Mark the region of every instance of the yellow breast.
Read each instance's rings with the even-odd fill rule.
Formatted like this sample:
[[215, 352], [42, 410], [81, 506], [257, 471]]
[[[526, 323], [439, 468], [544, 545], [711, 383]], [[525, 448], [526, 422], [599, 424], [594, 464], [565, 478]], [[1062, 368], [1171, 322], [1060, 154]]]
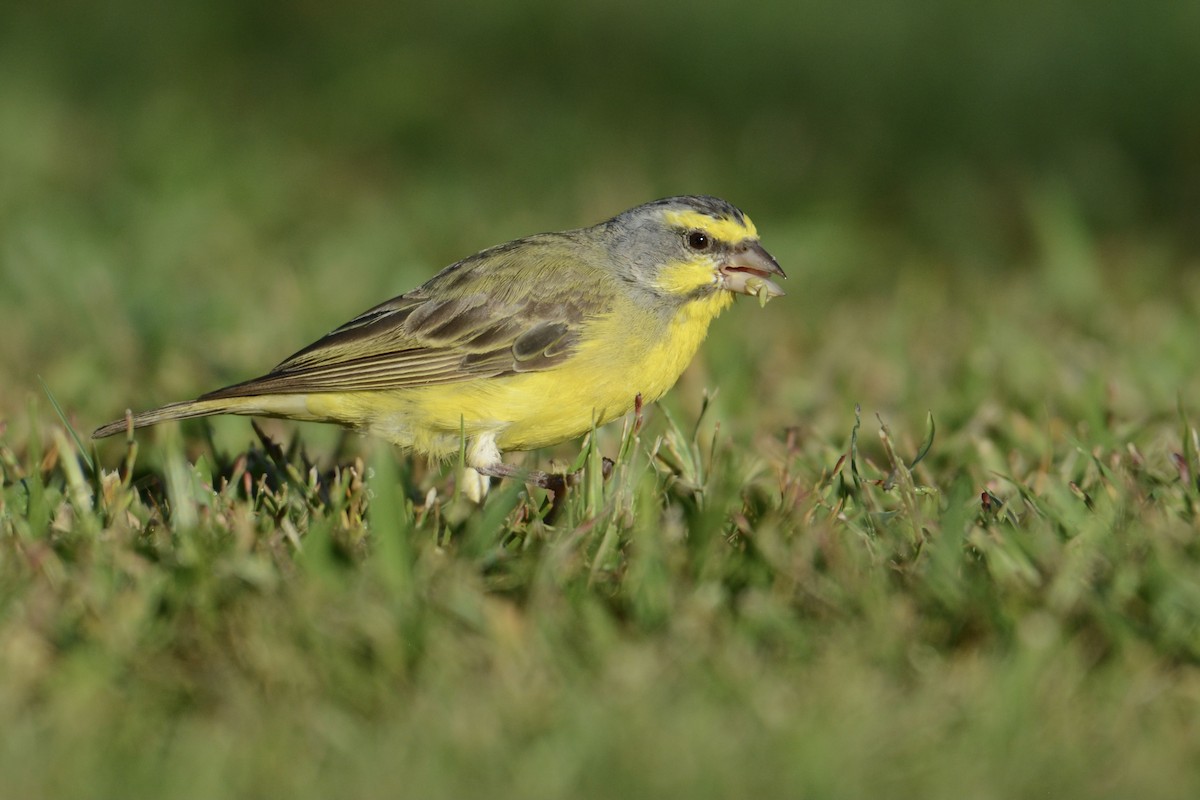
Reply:
[[351, 424], [400, 445], [437, 456], [451, 455], [459, 450], [462, 435], [494, 434], [500, 451], [534, 449], [572, 439], [630, 412], [639, 393], [646, 404], [659, 399], [675, 382], [693, 358], [707, 332], [710, 322], [733, 301], [728, 292], [718, 292], [686, 304], [667, 320], [634, 307], [591, 321], [576, 355], [552, 370], [395, 391], [308, 395], [306, 399], [311, 416]]

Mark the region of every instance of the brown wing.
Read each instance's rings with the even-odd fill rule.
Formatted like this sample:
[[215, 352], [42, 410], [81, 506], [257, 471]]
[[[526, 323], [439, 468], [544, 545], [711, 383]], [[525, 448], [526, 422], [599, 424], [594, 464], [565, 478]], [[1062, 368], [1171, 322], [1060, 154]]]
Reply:
[[[583, 321], [609, 310], [603, 292], [594, 291], [605, 276], [586, 269], [572, 251], [555, 235], [545, 235], [504, 245], [448, 267], [423, 286], [365, 312], [282, 362], [267, 375], [206, 394], [200, 400], [272, 394], [391, 390], [550, 369], [575, 353]], [[548, 280], [550, 269], [561, 273]]]

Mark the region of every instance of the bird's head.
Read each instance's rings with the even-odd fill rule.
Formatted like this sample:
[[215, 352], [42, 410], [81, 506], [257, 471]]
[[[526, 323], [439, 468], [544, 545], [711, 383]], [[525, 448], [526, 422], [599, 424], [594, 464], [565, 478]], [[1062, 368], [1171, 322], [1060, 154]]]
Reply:
[[603, 224], [612, 237], [614, 262], [620, 264], [622, 277], [653, 293], [660, 299], [683, 302], [710, 298], [720, 292], [758, 296], [761, 303], [785, 293], [771, 278], [786, 276], [777, 262], [761, 245], [755, 226], [744, 213], [724, 200], [707, 196], [684, 196], [662, 199], [631, 209]]

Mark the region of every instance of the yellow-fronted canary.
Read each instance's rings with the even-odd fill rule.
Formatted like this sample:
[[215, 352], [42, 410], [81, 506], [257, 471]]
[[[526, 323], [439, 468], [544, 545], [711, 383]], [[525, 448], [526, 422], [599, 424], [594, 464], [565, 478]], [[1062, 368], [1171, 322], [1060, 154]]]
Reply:
[[[741, 210], [714, 196], [682, 196], [648, 202], [591, 227], [534, 235], [489, 248], [443, 269], [423, 285], [371, 309], [283, 361], [266, 375], [131, 417], [135, 428], [172, 420], [219, 414], [254, 415], [337, 423], [437, 458], [457, 454], [464, 444], [477, 498], [486, 488], [486, 477], [520, 474], [500, 460], [502, 451], [535, 449], [571, 439], [630, 412], [639, 394], [645, 403], [656, 401], [673, 385], [694, 356], [711, 323], [739, 294], [756, 295], [762, 302], [784, 293], [770, 278], [785, 276], [777, 261], [761, 246], [755, 226]], [[97, 428], [94, 439], [126, 430], [126, 418]]]

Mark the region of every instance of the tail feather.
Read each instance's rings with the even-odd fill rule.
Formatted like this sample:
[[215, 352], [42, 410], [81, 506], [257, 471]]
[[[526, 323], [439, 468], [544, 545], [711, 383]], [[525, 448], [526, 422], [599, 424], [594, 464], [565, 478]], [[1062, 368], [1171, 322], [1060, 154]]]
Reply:
[[143, 412], [111, 422], [96, 429], [92, 434], [92, 439], [99, 439], [127, 431], [131, 421], [134, 429], [150, 426], [166, 421], [179, 420], [228, 413], [247, 413], [244, 402], [240, 404], [235, 401], [221, 400], [196, 400], [172, 403], [153, 410]]

